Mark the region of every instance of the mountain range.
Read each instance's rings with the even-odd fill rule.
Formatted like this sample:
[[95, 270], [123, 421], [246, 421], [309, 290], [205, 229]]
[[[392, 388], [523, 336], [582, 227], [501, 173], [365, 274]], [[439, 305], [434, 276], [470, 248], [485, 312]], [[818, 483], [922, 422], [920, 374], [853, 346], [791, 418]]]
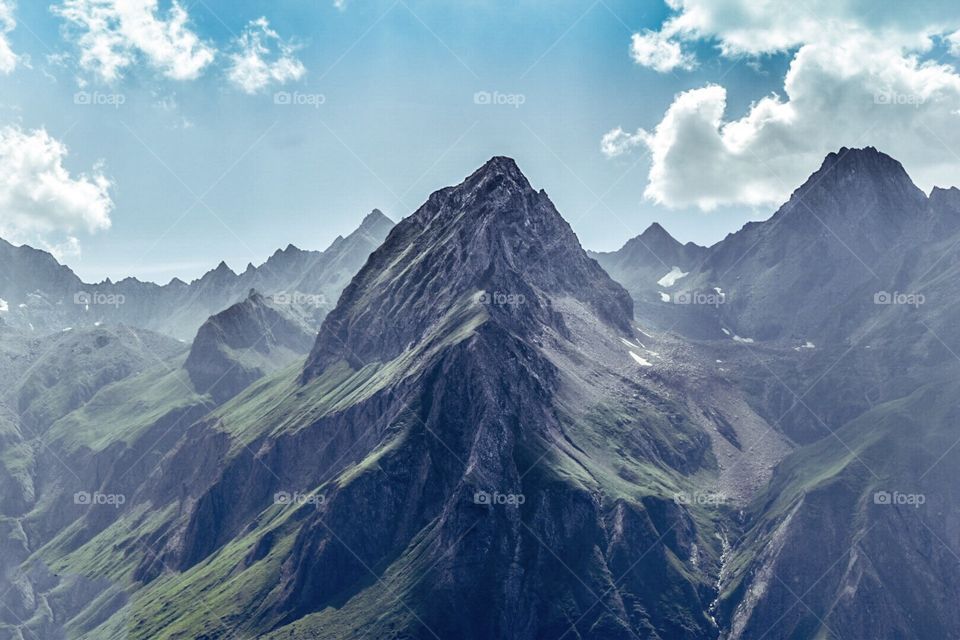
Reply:
[[[919, 191], [897, 161], [870, 147], [834, 152], [769, 220], [749, 224], [711, 247], [679, 243], [657, 224], [613, 253], [587, 253], [545, 191], [534, 188], [511, 158], [494, 157], [459, 184], [434, 192], [421, 207], [395, 225], [375, 210], [352, 235], [317, 253], [290, 248], [237, 276], [223, 266], [192, 283], [86, 285], [43, 252], [1, 245], [0, 379], [6, 392], [0, 407], [0, 638], [138, 639], [143, 638], [567, 638], [596, 639], [935, 638], [960, 636], [960, 532], [955, 519], [960, 455], [957, 406], [960, 190]], [[71, 302], [78, 286], [88, 295], [125, 296], [112, 310]], [[330, 296], [314, 310], [288, 301], [303, 295]]]
[[26, 246], [14, 246], [0, 239], [0, 314], [5, 324], [40, 335], [68, 328], [88, 327], [105, 323], [138, 326], [189, 342], [208, 317], [245, 298], [250, 290], [254, 289], [293, 309], [313, 326], [317, 327], [371, 251], [381, 243], [394, 223], [381, 212], [375, 209], [364, 218], [358, 228], [346, 237], [339, 237], [324, 251], [302, 250], [292, 245], [277, 251], [259, 267], [249, 264], [242, 273], [234, 273], [224, 262], [189, 284], [175, 278], [165, 286], [129, 278], [116, 282], [84, 283], [67, 267], [58, 263], [49, 253]]

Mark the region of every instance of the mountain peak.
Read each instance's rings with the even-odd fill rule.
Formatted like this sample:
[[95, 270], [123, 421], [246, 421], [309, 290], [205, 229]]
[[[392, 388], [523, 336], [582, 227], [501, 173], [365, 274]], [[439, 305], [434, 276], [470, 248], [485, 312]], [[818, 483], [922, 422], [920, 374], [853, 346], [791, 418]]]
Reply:
[[184, 366], [198, 393], [209, 393], [218, 404], [232, 397], [252, 382], [266, 374], [288, 364], [309, 350], [312, 336], [308, 329], [285, 310], [268, 304], [265, 298], [255, 289], [250, 289], [247, 298], [212, 316], [199, 328]]
[[586, 255], [570, 227], [544, 192], [535, 192], [512, 159], [496, 156], [458, 185], [437, 191], [412, 215], [400, 221], [345, 290], [335, 310], [326, 318], [304, 375], [308, 379], [340, 358], [359, 366], [372, 361], [388, 361], [430, 335], [454, 310], [466, 308], [468, 314], [480, 313], [519, 336], [549, 326], [561, 335], [566, 331], [552, 300], [573, 298], [590, 307], [597, 318], [618, 330], [629, 331], [633, 305], [628, 294]]
[[519, 191], [533, 191], [532, 187], [514, 159], [504, 156], [494, 156], [467, 178], [463, 184], [478, 187], [485, 185], [499, 185]]
[[648, 226], [639, 237], [645, 240], [667, 241], [668, 242], [680, 244], [666, 229], [657, 222], [654, 222]]
[[363, 218], [358, 228], [351, 235], [358, 233], [366, 235], [386, 235], [395, 223], [379, 209], [375, 208]]
[[829, 167], [836, 169], [842, 168], [854, 171], [883, 171], [897, 173], [901, 173], [906, 177], [906, 172], [900, 162], [871, 146], [860, 148], [852, 148], [842, 147], [836, 152], [832, 152], [827, 155], [822, 163], [821, 170]]
[[[849, 221], [856, 219], [869, 228], [885, 227], [894, 232], [909, 222], [912, 213], [924, 209], [927, 196], [912, 181], [901, 163], [872, 146], [861, 148], [842, 148], [825, 156], [820, 168], [803, 183], [773, 218], [786, 215], [798, 204], [802, 204], [801, 211], [815, 211], [825, 222], [831, 211]], [[808, 218], [802, 214], [795, 217], [798, 222]], [[821, 227], [819, 220], [814, 227]]]
[[378, 208], [374, 208], [371, 212], [366, 215], [363, 219], [360, 226], [362, 228], [369, 225], [381, 223], [385, 221], [392, 224], [392, 220], [387, 216]]

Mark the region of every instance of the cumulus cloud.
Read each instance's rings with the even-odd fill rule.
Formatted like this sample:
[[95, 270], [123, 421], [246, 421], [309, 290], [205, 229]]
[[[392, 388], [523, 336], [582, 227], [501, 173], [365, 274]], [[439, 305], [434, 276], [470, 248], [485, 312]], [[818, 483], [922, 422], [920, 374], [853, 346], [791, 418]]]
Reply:
[[180, 3], [176, 0], [165, 14], [161, 13], [157, 0], [64, 0], [63, 4], [53, 6], [52, 11], [65, 19], [78, 34], [77, 43], [80, 49], [80, 63], [82, 67], [97, 74], [102, 79], [109, 82], [120, 78], [125, 70], [141, 58], [171, 79], [186, 80], [197, 78], [214, 59], [216, 51], [204, 42], [189, 27], [189, 15]]
[[270, 28], [268, 21], [264, 16], [249, 23], [237, 40], [237, 51], [230, 55], [231, 64], [228, 73], [229, 80], [244, 92], [250, 94], [256, 93], [272, 84], [282, 84], [300, 79], [307, 71], [301, 61], [294, 56], [295, 50], [294, 46], [282, 40], [277, 32]]
[[[25, 131], [17, 127], [7, 126], [0, 129], [0, 235], [15, 241], [29, 241], [66, 252], [78, 250], [78, 243], [70, 234], [108, 229], [111, 224], [110, 216], [113, 206], [110, 191], [112, 184], [99, 167], [94, 167], [92, 172], [72, 175], [63, 164], [68, 152], [65, 146], [42, 129]], [[55, 245], [46, 244], [49, 234], [70, 236], [65, 242]]]
[[740, 116], [728, 114], [726, 88], [712, 84], [678, 94], [658, 124], [650, 131], [641, 128], [631, 133], [617, 126], [603, 137], [600, 148], [608, 157], [628, 153], [640, 146], [649, 150], [652, 160], [645, 197], [668, 206], [709, 208], [735, 204], [764, 205], [780, 203], [819, 165], [825, 154], [841, 147], [873, 145], [901, 160], [923, 188], [960, 182], [960, 75], [951, 64], [929, 58], [937, 39], [954, 48], [960, 28], [960, 5], [921, 1], [907, 13], [892, 3], [864, 3], [854, 0], [802, 3], [779, 1], [758, 5], [747, 0], [668, 0], [677, 13], [661, 27], [660, 37], [680, 41], [708, 40], [716, 43], [721, 55], [730, 57], [790, 52], [793, 56], [781, 91], [760, 97]]
[[14, 16], [14, 12], [15, 6], [12, 0], [0, 0], [0, 73], [4, 74], [8, 74], [14, 71], [20, 59], [13, 51], [8, 38], [8, 34], [16, 28], [16, 22]]
[[677, 68], [690, 69], [694, 66], [694, 58], [682, 50], [679, 43], [663, 32], [655, 32], [647, 30], [642, 33], [633, 34], [631, 44], [631, 54], [635, 62], [660, 72], [668, 72]]

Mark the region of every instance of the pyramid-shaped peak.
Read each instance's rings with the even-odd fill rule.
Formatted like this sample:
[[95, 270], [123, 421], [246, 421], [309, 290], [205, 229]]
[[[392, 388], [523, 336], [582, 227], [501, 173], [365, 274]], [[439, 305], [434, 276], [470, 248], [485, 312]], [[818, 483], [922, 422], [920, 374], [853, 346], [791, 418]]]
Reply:
[[664, 227], [657, 222], [652, 222], [641, 235], [642, 238], [651, 238], [675, 240]]
[[386, 224], [391, 226], [395, 223], [378, 208], [375, 208], [364, 217], [360, 225], [359, 229], [366, 229], [379, 226]]
[[894, 174], [909, 179], [905, 170], [900, 162], [872, 146], [868, 146], [861, 148], [852, 148], [842, 147], [836, 152], [832, 152], [826, 156], [822, 164], [820, 171], [827, 169], [845, 169], [851, 171]]
[[467, 179], [466, 183], [474, 183], [478, 181], [485, 181], [498, 178], [506, 178], [513, 183], [518, 186], [525, 189], [531, 189], [530, 183], [519, 167], [514, 159], [504, 156], [494, 156], [476, 171]]
[[[842, 148], [827, 155], [820, 168], [807, 179], [793, 194], [790, 201], [780, 211], [789, 210], [798, 202], [804, 202], [807, 207], [825, 206], [828, 201], [837, 205], [841, 210], [864, 217], [876, 216], [878, 208], [887, 211], [914, 212], [923, 207], [927, 197], [912, 181], [903, 166], [897, 160], [873, 147]], [[910, 215], [901, 215], [905, 220]]]
[[[630, 296], [587, 256], [571, 228], [544, 193], [534, 191], [512, 159], [496, 156], [458, 185], [437, 191], [412, 215], [401, 220], [344, 291], [335, 309], [327, 316], [303, 377], [309, 379], [340, 358], [358, 367], [370, 362], [389, 360], [424, 340], [435, 340], [443, 318], [460, 313], [480, 312], [493, 325], [508, 329], [513, 335], [531, 335], [549, 326], [557, 335], [566, 335], [552, 300], [578, 300], [591, 309], [600, 321], [618, 331], [629, 332], [633, 311]], [[493, 304], [483, 302], [485, 293], [496, 296]], [[500, 300], [523, 302], [501, 304]]]

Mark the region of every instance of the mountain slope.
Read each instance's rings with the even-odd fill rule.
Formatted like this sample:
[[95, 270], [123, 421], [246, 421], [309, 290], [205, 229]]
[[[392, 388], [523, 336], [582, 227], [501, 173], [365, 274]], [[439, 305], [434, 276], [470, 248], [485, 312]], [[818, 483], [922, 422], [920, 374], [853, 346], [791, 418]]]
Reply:
[[232, 397], [263, 376], [283, 368], [308, 353], [313, 339], [312, 333], [307, 326], [285, 312], [284, 308], [271, 306], [257, 291], [251, 291], [248, 298], [213, 316], [200, 327], [184, 365], [194, 386], [199, 393], [209, 393], [218, 404]]
[[858, 637], [937, 638], [955, 637], [960, 631], [960, 620], [954, 603], [960, 591], [957, 557], [960, 552], [954, 506], [957, 502], [958, 456], [956, 451], [958, 410], [955, 400], [959, 385], [953, 380], [930, 383], [909, 396], [880, 405], [838, 430], [836, 439], [827, 439], [788, 458], [769, 486], [748, 511], [742, 538], [732, 551], [719, 608], [730, 640], [742, 640], [766, 637]]

